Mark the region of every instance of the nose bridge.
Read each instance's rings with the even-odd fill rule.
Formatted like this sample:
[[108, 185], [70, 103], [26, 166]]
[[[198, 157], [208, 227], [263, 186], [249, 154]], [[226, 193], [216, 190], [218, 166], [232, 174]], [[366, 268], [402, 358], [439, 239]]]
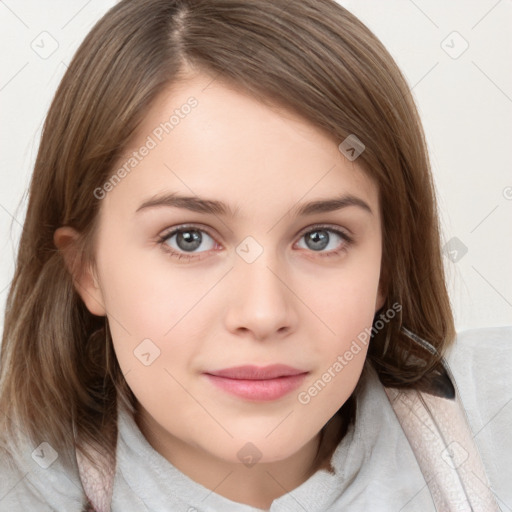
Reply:
[[280, 260], [278, 252], [267, 240], [261, 243], [252, 236], [247, 236], [243, 241], [239, 243], [236, 249], [237, 256], [235, 266], [235, 272], [242, 287], [245, 286], [252, 291], [253, 298], [262, 291], [263, 295], [276, 292], [282, 296], [284, 291], [284, 285], [278, 275], [284, 272], [280, 264]]

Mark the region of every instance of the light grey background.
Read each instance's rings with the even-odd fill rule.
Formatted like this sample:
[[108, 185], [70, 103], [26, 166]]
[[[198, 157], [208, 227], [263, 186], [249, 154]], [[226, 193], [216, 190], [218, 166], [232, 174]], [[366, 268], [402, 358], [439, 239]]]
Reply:
[[[382, 41], [396, 60], [412, 88], [425, 128], [439, 201], [444, 244], [448, 243], [444, 259], [448, 275], [448, 283], [458, 331], [479, 327], [512, 325], [512, 155], [510, 150], [512, 130], [512, 0], [469, 1], [369, 0], [339, 1], [364, 22]], [[0, 160], [0, 330], [2, 329], [5, 300], [14, 269], [14, 259], [26, 207], [26, 191], [37, 151], [42, 124], [53, 95], [76, 49], [93, 25], [115, 2], [99, 0], [20, 1], [0, 0], [0, 37], [3, 48], [0, 81], [0, 103], [3, 119], [0, 129], [2, 148]]]

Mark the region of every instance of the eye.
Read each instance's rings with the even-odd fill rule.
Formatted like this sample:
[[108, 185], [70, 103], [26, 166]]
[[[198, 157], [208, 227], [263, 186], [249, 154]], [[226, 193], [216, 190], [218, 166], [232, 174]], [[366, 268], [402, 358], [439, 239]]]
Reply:
[[[159, 239], [159, 243], [163, 246], [166, 251], [170, 252], [173, 257], [189, 259], [196, 257], [193, 254], [205, 252], [214, 248], [216, 244], [212, 237], [206, 231], [195, 226], [181, 226], [181, 227], [163, 235]], [[196, 250], [205, 244], [205, 240], [207, 243], [203, 251]]]
[[[320, 256], [334, 256], [338, 255], [343, 251], [347, 250], [348, 246], [353, 242], [352, 238], [343, 231], [327, 226], [315, 226], [314, 228], [302, 233], [301, 238], [305, 240], [306, 249], [310, 249], [311, 251], [321, 253]], [[325, 251], [323, 250], [327, 248], [330, 250]]]
[[[189, 260], [194, 259], [201, 259], [201, 254], [216, 248], [216, 243], [212, 236], [205, 230], [195, 225], [188, 226], [184, 225], [165, 233], [158, 238], [158, 242], [172, 257]], [[305, 239], [306, 249], [323, 257], [335, 256], [347, 250], [350, 245], [353, 241], [349, 235], [339, 229], [335, 229], [329, 226], [315, 226], [302, 233], [300, 239]], [[203, 251], [198, 249], [203, 245]], [[326, 247], [330, 250], [325, 251]]]

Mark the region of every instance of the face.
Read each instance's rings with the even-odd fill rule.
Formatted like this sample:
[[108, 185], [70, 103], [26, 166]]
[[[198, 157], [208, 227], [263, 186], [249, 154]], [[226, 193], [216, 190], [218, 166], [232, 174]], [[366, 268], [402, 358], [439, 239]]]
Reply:
[[382, 241], [377, 186], [337, 149], [340, 142], [284, 109], [268, 106], [200, 73], [164, 93], [149, 111], [128, 149], [112, 171], [118, 176], [95, 193], [101, 202], [92, 278], [84, 282], [81, 294], [91, 313], [107, 316], [119, 364], [140, 405], [140, 416], [152, 427], [155, 445], [184, 446], [228, 462], [241, 462], [244, 452], [253, 450], [261, 462], [283, 461], [309, 444], [351, 394], [362, 371], [367, 345], [353, 340], [372, 325], [373, 316], [383, 302], [379, 289]]

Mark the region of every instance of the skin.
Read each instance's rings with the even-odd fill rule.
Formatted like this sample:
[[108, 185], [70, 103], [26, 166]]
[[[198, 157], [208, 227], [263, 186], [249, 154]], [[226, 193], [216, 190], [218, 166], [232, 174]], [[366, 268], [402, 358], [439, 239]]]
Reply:
[[[151, 108], [118, 165], [147, 141], [147, 136], [193, 95], [199, 103], [101, 202], [94, 266], [73, 271], [77, 290], [91, 313], [107, 316], [119, 364], [140, 405], [135, 419], [151, 446], [186, 475], [228, 499], [267, 509], [273, 500], [303, 483], [317, 468], [312, 464], [319, 445], [319, 432], [351, 394], [358, 381], [366, 355], [365, 347], [306, 405], [297, 398], [325, 373], [360, 333], [371, 326], [374, 315], [385, 299], [379, 288], [381, 261], [381, 224], [377, 186], [337, 149], [340, 142], [297, 116], [276, 106], [270, 107], [227, 85], [199, 72], [161, 95]], [[275, 401], [259, 402], [237, 398], [212, 385], [202, 372], [246, 364], [262, 366], [280, 362], [309, 372], [300, 388]], [[166, 191], [224, 201], [237, 213], [234, 217], [194, 212], [164, 205], [136, 211], [144, 201]], [[292, 210], [304, 202], [335, 197], [350, 193], [367, 203], [372, 213], [356, 205], [335, 211], [295, 217]], [[199, 248], [187, 252], [187, 245], [178, 245], [177, 235], [160, 244], [158, 237], [186, 223], [194, 223], [203, 237]], [[61, 227], [55, 232], [55, 243], [71, 262], [77, 233], [70, 227]], [[160, 355], [147, 367], [133, 353], [145, 338], [160, 350]], [[235, 250], [250, 235], [264, 251], [250, 264]], [[262, 457], [251, 467], [242, 464], [237, 454], [248, 441], [256, 446]], [[319, 232], [330, 239], [326, 247], [318, 249], [311, 238], [317, 224], [329, 224]], [[172, 257], [165, 247], [196, 257], [189, 260]], [[350, 245], [328, 228], [342, 230], [354, 239]]]

